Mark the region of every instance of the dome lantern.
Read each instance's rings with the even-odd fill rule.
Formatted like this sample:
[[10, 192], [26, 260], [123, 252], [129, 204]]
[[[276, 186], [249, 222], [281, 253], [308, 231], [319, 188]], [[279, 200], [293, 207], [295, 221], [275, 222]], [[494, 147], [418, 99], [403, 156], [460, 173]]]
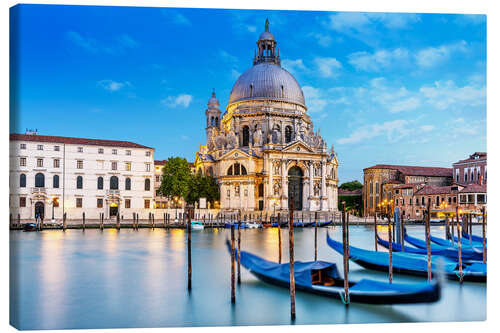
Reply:
[[270, 63], [280, 65], [279, 50], [276, 54], [276, 47], [277, 43], [274, 39], [273, 34], [269, 32], [269, 22], [266, 18], [265, 26], [265, 30], [260, 36], [257, 42], [258, 48], [256, 56], [254, 57], [253, 64], [255, 65], [261, 63]]

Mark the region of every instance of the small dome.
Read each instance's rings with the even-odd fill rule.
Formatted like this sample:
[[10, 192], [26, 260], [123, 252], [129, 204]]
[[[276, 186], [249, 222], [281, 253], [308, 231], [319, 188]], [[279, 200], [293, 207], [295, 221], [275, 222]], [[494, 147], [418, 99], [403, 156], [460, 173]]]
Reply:
[[208, 102], [208, 106], [214, 106], [218, 107], [219, 106], [219, 102], [217, 98], [216, 99], [215, 90], [214, 92], [213, 90], [212, 95]]
[[245, 100], [272, 98], [273, 99], [299, 104], [305, 107], [305, 102], [303, 92], [295, 78], [287, 71], [278, 65], [270, 63], [260, 63], [245, 71], [238, 79], [232, 89], [229, 100], [229, 104]]
[[267, 31], [266, 31], [262, 33], [261, 34], [259, 38], [259, 40], [274, 40], [274, 38], [273, 34]]

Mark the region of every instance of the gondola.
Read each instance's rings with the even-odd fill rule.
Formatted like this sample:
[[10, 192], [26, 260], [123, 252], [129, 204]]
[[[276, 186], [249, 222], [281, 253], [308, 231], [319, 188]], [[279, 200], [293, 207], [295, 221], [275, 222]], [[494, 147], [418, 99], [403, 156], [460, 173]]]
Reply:
[[25, 223], [23, 227], [23, 231], [36, 231], [37, 229], [37, 225], [34, 223]]
[[[431, 235], [430, 238], [431, 242], [442, 246], [458, 248], [458, 239], [453, 243], [449, 240], [437, 237]], [[470, 243], [462, 240], [461, 245], [462, 249], [463, 248], [471, 247]], [[472, 247], [478, 247], [482, 249], [482, 242], [480, 245], [477, 243], [473, 243]]]
[[329, 220], [331, 221], [320, 222], [318, 223], [318, 227], [325, 227], [330, 225], [333, 224], [333, 220]]
[[[467, 247], [463, 246], [461, 250], [461, 254], [462, 260], [467, 261], [483, 261], [483, 254], [482, 249], [477, 248], [473, 247]], [[432, 244], [431, 247], [431, 254], [441, 255], [457, 260], [458, 260], [458, 248], [452, 247], [448, 247]], [[426, 249], [427, 245], [426, 241], [405, 234], [405, 241], [418, 248], [422, 249]]]
[[[482, 244], [483, 242], [483, 238], [479, 236], [473, 235], [472, 236], [472, 241], [475, 242]], [[470, 237], [468, 233], [462, 233], [463, 237], [467, 239], [468, 240], [470, 240]], [[485, 243], [487, 243], [487, 237], [485, 240]]]
[[[415, 248], [409, 244], [405, 244], [404, 251], [401, 244], [393, 242], [392, 245], [392, 250], [395, 252], [400, 252], [416, 254], [423, 255], [427, 255], [427, 249], [421, 248]], [[431, 255], [438, 255], [443, 256], [452, 260], [458, 262], [458, 250], [454, 250], [454, 248], [447, 247], [445, 248], [431, 248]], [[377, 234], [377, 243], [383, 246], [384, 248], [389, 249], [389, 242], [381, 238]], [[463, 263], [474, 263], [478, 260], [471, 259], [467, 256], [462, 256]], [[432, 240], [433, 235], [430, 239]]]
[[[302, 262], [297, 260], [294, 264], [295, 280], [295, 288], [302, 291], [334, 298], [339, 300], [359, 303], [374, 304], [395, 304], [428, 303], [439, 301], [441, 293], [441, 287], [437, 280], [430, 282], [412, 284], [389, 283], [368, 279], [362, 279], [358, 282], [349, 282], [349, 288], [348, 301], [344, 295], [344, 282], [339, 273], [335, 263], [320, 261]], [[241, 251], [240, 261], [242, 266], [246, 268], [259, 279], [265, 282], [282, 287], [289, 288], [290, 274], [290, 263], [280, 264], [267, 260], [245, 251]], [[227, 239], [226, 244], [231, 254], [231, 247]], [[237, 249], [234, 254], [237, 255]]]
[[[419, 276], [427, 276], [427, 257], [417, 254], [398, 252], [392, 253], [393, 261], [393, 272], [395, 273]], [[389, 262], [389, 253], [372, 251], [359, 248], [353, 246], [349, 246], [349, 259], [361, 266], [365, 268], [379, 271], [388, 272]], [[440, 256], [431, 256], [431, 271], [434, 275], [440, 270], [449, 280], [459, 280], [459, 267], [457, 263], [451, 259]], [[467, 281], [486, 282], [486, 264], [481, 263], [463, 264], [463, 280]], [[343, 244], [332, 239], [327, 235], [327, 244], [338, 253], [343, 254]]]
[[[225, 223], [223, 228], [230, 229], [232, 224], [230, 223]], [[247, 224], [245, 223], [241, 223], [240, 228], [241, 229], [245, 229], [247, 228]], [[234, 228], [237, 229], [238, 227], [238, 222], [235, 222], [234, 224]]]

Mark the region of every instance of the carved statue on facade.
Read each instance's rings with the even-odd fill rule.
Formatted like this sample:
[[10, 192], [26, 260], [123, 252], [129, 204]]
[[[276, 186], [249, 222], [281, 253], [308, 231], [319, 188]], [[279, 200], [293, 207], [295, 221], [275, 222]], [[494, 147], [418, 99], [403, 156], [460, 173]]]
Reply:
[[238, 139], [234, 131], [233, 123], [232, 125], [231, 123], [231, 128], [227, 134], [226, 135], [226, 148], [229, 149], [238, 148]]
[[260, 126], [257, 126], [257, 127], [254, 132], [253, 137], [253, 144], [258, 147], [262, 146], [262, 131]]
[[278, 196], [280, 194], [281, 186], [279, 182], [279, 181], [276, 180], [273, 185], [273, 194], [274, 196]]
[[315, 182], [314, 185], [314, 194], [315, 196], [319, 196], [320, 192], [320, 186], [319, 182]]
[[278, 128], [274, 127], [272, 133], [272, 142], [273, 144], [277, 144], [281, 143], [281, 132]]
[[238, 197], [240, 196], [240, 187], [239, 185], [235, 185], [235, 196]]
[[280, 163], [278, 160], [276, 163], [275, 161], [274, 168], [274, 174], [276, 175], [280, 175]]

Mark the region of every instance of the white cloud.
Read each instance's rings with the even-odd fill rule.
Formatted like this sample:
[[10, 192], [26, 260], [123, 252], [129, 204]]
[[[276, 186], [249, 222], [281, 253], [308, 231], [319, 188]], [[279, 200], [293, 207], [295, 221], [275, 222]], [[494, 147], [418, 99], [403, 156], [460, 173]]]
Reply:
[[137, 47], [140, 44], [130, 36], [126, 34], [122, 34], [116, 37], [113, 42], [103, 42], [90, 37], [84, 36], [82, 34], [72, 30], [66, 31], [66, 38], [75, 45], [85, 50], [90, 53], [95, 54], [102, 53], [114, 55], [121, 55], [125, 53], [130, 49]]
[[393, 50], [378, 50], [373, 53], [363, 52], [356, 52], [349, 55], [348, 58], [349, 63], [354, 66], [357, 70], [372, 71], [377, 72], [379, 71], [403, 62], [407, 62], [409, 58], [409, 54], [407, 49], [402, 48], [398, 48]]
[[314, 61], [321, 76], [326, 77], [335, 77], [339, 75], [339, 71], [342, 67], [341, 63], [335, 58], [328, 58], [318, 57], [314, 59]]
[[163, 9], [163, 14], [169, 18], [173, 23], [180, 25], [190, 26], [191, 22], [186, 16], [182, 14], [177, 11], [170, 9]]
[[306, 69], [302, 59], [290, 60], [292, 59], [285, 59], [281, 61], [282, 67], [294, 74], [298, 73], [300, 71], [305, 71]]
[[428, 132], [434, 130], [435, 128], [435, 126], [431, 125], [423, 125], [421, 126], [420, 127], [420, 131], [424, 132]]
[[397, 101], [393, 101], [395, 102], [389, 107], [389, 112], [394, 113], [396, 113], [404, 111], [411, 111], [417, 109], [421, 104], [419, 99], [415, 97], [411, 97], [409, 98]]
[[131, 86], [130, 82], [127, 81], [123, 82], [119, 82], [111, 80], [100, 80], [102, 81], [98, 81], [98, 86], [99, 86], [106, 90], [111, 92], [115, 92], [120, 90], [126, 86]]
[[250, 26], [247, 26], [248, 31], [254, 33], [255, 33], [257, 29], [256, 26], [252, 25], [248, 25]]
[[75, 31], [71, 30], [66, 32], [66, 35], [69, 40], [73, 43], [82, 48], [92, 53], [96, 53], [99, 51], [99, 47], [97, 45], [97, 41], [94, 39], [87, 37], [82, 36], [81, 34]]
[[162, 100], [161, 101], [162, 104], [168, 107], [174, 108], [179, 107], [187, 108], [193, 100], [193, 96], [188, 94], [179, 94], [181, 95], [173, 96], [169, 96]]
[[238, 71], [234, 69], [232, 69], [231, 72], [231, 76], [233, 80], [234, 80], [238, 79], [241, 75], [242, 74]]
[[471, 106], [486, 105], [486, 86], [476, 86], [470, 85], [459, 87], [451, 80], [446, 81], [438, 81], [429, 86], [422, 86], [419, 91], [426, 99], [427, 102], [439, 110], [445, 110], [452, 106]]
[[420, 17], [418, 14], [410, 13], [367, 13], [366, 15], [373, 21], [378, 21], [384, 25], [388, 28], [398, 29], [407, 28], [410, 24], [415, 23], [420, 21]]
[[423, 49], [417, 52], [416, 56], [415, 54], [417, 64], [422, 67], [427, 68], [433, 67], [442, 63], [449, 59], [450, 56], [458, 52], [467, 52], [467, 44], [464, 40], [456, 43], [443, 45], [436, 47], [431, 47]]
[[364, 125], [356, 129], [347, 137], [337, 140], [337, 144], [349, 144], [358, 143], [370, 139], [381, 136], [386, 136], [389, 141], [393, 142], [402, 137], [406, 136], [408, 132], [407, 126], [408, 122], [402, 119], [397, 119], [399, 120], [387, 121], [383, 123], [376, 124]]
[[234, 63], [238, 61], [238, 58], [235, 56], [231, 54], [224, 50], [220, 50], [219, 53], [219, 54], [222, 58], [228, 62]]
[[123, 47], [128, 48], [134, 48], [138, 46], [138, 42], [135, 40], [130, 36], [126, 34], [121, 34], [123, 35], [118, 36], [117, 40]]
[[316, 88], [309, 86], [304, 86], [302, 88], [308, 109], [308, 113], [317, 113], [323, 111], [328, 103], [327, 99], [323, 97], [323, 93], [320, 88]]
[[330, 46], [332, 44], [333, 40], [330, 36], [326, 34], [316, 33], [317, 34], [312, 34], [312, 37], [316, 39], [319, 45], [326, 47]]
[[332, 29], [341, 32], [361, 32], [370, 28], [373, 29], [373, 25], [380, 24], [390, 29], [396, 29], [407, 28], [412, 23], [420, 22], [420, 17], [418, 14], [404, 13], [371, 13], [349, 12], [342, 12], [340, 13], [336, 13], [329, 16], [328, 26]]

